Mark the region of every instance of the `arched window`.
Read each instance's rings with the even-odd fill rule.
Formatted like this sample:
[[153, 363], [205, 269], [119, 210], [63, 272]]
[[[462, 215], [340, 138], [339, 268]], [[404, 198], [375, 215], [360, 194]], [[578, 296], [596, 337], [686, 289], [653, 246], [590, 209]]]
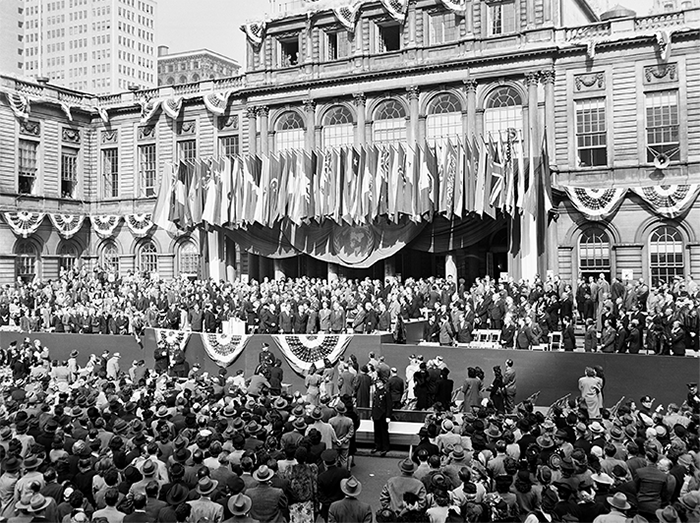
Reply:
[[178, 266], [180, 275], [197, 277], [199, 274], [200, 254], [194, 242], [190, 240], [186, 240], [180, 244], [178, 251]]
[[497, 88], [490, 96], [487, 101], [484, 113], [484, 127], [485, 135], [491, 134], [494, 140], [499, 139], [499, 132], [504, 133], [503, 136], [505, 138], [509, 129], [514, 129], [519, 139], [522, 137], [523, 123], [523, 102], [519, 92], [514, 87], [508, 86]]
[[60, 271], [71, 271], [75, 266], [80, 254], [77, 245], [71, 242], [65, 242], [60, 247], [58, 251], [59, 261], [59, 267]]
[[24, 241], [18, 245], [16, 251], [17, 256], [16, 261], [16, 277], [21, 279], [25, 282], [30, 282], [37, 276], [38, 256], [38, 250], [34, 243], [28, 241]]
[[119, 256], [118, 249], [114, 242], [108, 241], [103, 245], [100, 262], [103, 268], [107, 271], [115, 274], [119, 274]]
[[323, 147], [337, 147], [347, 145], [353, 145], [354, 141], [354, 133], [353, 116], [350, 110], [344, 106], [335, 106], [326, 112], [323, 122], [322, 137], [322, 143]]
[[457, 96], [451, 93], [444, 93], [435, 97], [428, 107], [428, 115], [426, 120], [427, 128], [427, 139], [430, 144], [440, 143], [445, 141], [449, 138], [453, 141], [463, 133], [462, 124], [462, 110], [460, 101]]
[[168, 85], [173, 85], [175, 82], [174, 78], [172, 76], [167, 78], [166, 83]]
[[601, 229], [597, 228], [593, 228], [585, 230], [581, 236], [579, 251], [579, 270], [582, 275], [586, 277], [591, 276], [596, 276], [600, 273], [609, 274], [611, 270], [611, 252], [609, 235]]
[[650, 269], [652, 284], [657, 285], [662, 281], [668, 283], [672, 281], [675, 276], [684, 277], [684, 268], [683, 241], [680, 232], [675, 228], [668, 226], [663, 226], [653, 231], [650, 237]]
[[181, 84], [185, 84], [188, 83], [187, 77], [185, 75], [181, 75], [179, 79], [179, 83]]
[[373, 139], [374, 143], [388, 143], [405, 142], [407, 134], [406, 110], [402, 104], [396, 100], [386, 100], [379, 105], [375, 112], [373, 127]]
[[158, 273], [158, 255], [156, 247], [152, 241], [146, 241], [140, 246], [138, 261], [139, 262], [138, 269], [145, 273]]
[[200, 77], [199, 74], [195, 73], [194, 73], [192, 77], [192, 82], [198, 82], [200, 81]]
[[275, 141], [275, 149], [277, 152], [294, 149], [304, 149], [304, 137], [305, 123], [301, 115], [295, 111], [287, 111], [279, 117], [276, 124]]

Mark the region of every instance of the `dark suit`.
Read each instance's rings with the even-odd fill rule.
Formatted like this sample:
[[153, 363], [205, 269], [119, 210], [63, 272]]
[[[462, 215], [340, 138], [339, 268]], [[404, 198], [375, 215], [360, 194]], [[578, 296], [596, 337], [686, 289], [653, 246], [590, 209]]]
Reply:
[[390, 377], [387, 383], [387, 388], [389, 391], [391, 397], [393, 409], [399, 409], [401, 405], [401, 401], [404, 393], [405, 387], [404, 380], [397, 375]]
[[250, 516], [260, 521], [274, 523], [283, 523], [285, 520], [283, 513], [287, 507], [287, 499], [284, 493], [281, 489], [275, 488], [267, 484], [263, 483], [254, 488], [246, 490], [246, 495], [252, 499], [252, 507], [250, 512]]
[[385, 388], [376, 388], [374, 392], [372, 404], [372, 418], [374, 425], [374, 438], [375, 448], [381, 452], [387, 452], [390, 448], [389, 431], [387, 419], [392, 415], [392, 400], [388, 390]]
[[344, 495], [340, 488], [340, 483], [342, 479], [350, 478], [351, 474], [347, 469], [334, 466], [330, 466], [327, 470], [318, 476], [318, 500], [321, 506], [321, 515], [327, 522], [328, 516], [328, 511], [331, 504], [335, 502], [343, 499]]
[[372, 509], [369, 504], [360, 501], [354, 498], [346, 498], [332, 504], [329, 510], [329, 521], [336, 523], [371, 523], [373, 519]]
[[126, 515], [124, 518], [123, 523], [152, 523], [154, 520], [144, 511], [136, 511], [131, 514]]

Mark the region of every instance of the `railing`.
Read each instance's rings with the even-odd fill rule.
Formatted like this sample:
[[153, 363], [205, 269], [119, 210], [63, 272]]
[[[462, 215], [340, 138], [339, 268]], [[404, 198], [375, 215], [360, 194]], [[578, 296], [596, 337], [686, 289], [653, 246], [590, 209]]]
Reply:
[[242, 88], [244, 85], [245, 76], [236, 76], [238, 77], [233, 77], [214, 80], [214, 87], [222, 89], [235, 89]]
[[609, 36], [611, 32], [610, 22], [601, 22], [603, 23], [592, 24], [584, 26], [566, 29], [565, 32], [565, 40], [568, 41], [587, 40]]
[[58, 99], [60, 102], [64, 102], [70, 105], [75, 106], [79, 106], [83, 104], [84, 97], [79, 95], [66, 93], [58, 90]]
[[117, 105], [122, 103], [122, 93], [118, 93], [116, 94], [108, 95], [104, 95], [97, 97], [98, 102], [98, 106], [103, 107], [107, 107]]
[[685, 24], [685, 12], [680, 12], [666, 13], [649, 16], [635, 19], [635, 30], [640, 31], [647, 31]]
[[26, 82], [19, 80], [15, 80], [15, 88], [18, 92], [27, 94], [35, 96], [42, 96], [44, 92], [44, 87], [40, 85], [35, 84]]
[[180, 96], [190, 94], [196, 94], [200, 92], [200, 86], [199, 82], [195, 82], [197, 83], [179, 84], [173, 86], [173, 93]]

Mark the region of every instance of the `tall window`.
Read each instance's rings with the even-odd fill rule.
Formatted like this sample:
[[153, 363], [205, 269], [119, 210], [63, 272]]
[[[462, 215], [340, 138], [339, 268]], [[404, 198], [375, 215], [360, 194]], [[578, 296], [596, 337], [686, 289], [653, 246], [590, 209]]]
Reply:
[[429, 15], [429, 43], [433, 45], [442, 44], [456, 41], [460, 38], [459, 19], [454, 13], [447, 11], [441, 11]]
[[516, 16], [515, 3], [506, 1], [491, 4], [487, 6], [489, 19], [489, 34], [493, 36], [511, 33], [515, 32], [516, 28]]
[[397, 51], [401, 49], [402, 45], [402, 38], [401, 25], [393, 23], [387, 24], [376, 24], [376, 33], [377, 37], [376, 48], [378, 53]]
[[338, 32], [326, 33], [326, 56], [327, 60], [336, 60], [350, 56], [350, 44], [347, 31], [342, 31]]
[[301, 115], [295, 111], [287, 111], [279, 117], [276, 124], [275, 141], [275, 149], [277, 152], [294, 149], [304, 149], [304, 134], [305, 124]]
[[200, 254], [194, 242], [190, 240], [188, 240], [181, 243], [178, 253], [178, 266], [180, 275], [193, 276], [198, 276], [199, 272]]
[[373, 141], [376, 143], [388, 143], [405, 142], [407, 135], [406, 131], [407, 125], [406, 119], [407, 115], [406, 110], [402, 104], [395, 100], [386, 100], [379, 105], [375, 112], [373, 127]]
[[678, 114], [677, 91], [671, 90], [646, 93], [645, 97], [646, 111], [647, 161], [652, 162], [658, 154], [665, 154], [672, 162], [680, 159], [679, 119]]
[[102, 149], [102, 174], [104, 186], [104, 196], [107, 198], [119, 197], [119, 181], [118, 158], [118, 149], [114, 148]]
[[602, 166], [607, 165], [607, 148], [605, 98], [596, 98], [576, 101], [576, 140], [579, 167]]
[[510, 129], [516, 130], [515, 136], [521, 136], [523, 127], [523, 102], [520, 94], [517, 89], [511, 86], [505, 86], [497, 89], [489, 96], [484, 113], [484, 128], [486, 136], [490, 135], [495, 141], [499, 139], [500, 133], [505, 137]]
[[158, 256], [156, 247], [152, 241], [145, 241], [139, 250], [139, 270], [146, 273], [154, 273], [158, 272]]
[[16, 277], [21, 279], [25, 282], [31, 282], [37, 275], [38, 253], [36, 246], [32, 243], [28, 241], [24, 241], [18, 245], [16, 252]]
[[280, 67], [289, 67], [296, 66], [299, 62], [300, 52], [299, 41], [299, 37], [297, 36], [293, 38], [281, 40], [279, 44], [280, 56]]
[[611, 269], [610, 242], [608, 234], [603, 230], [594, 228], [584, 231], [580, 239], [579, 258], [579, 271], [586, 276], [602, 273], [609, 273]]
[[59, 260], [59, 269], [65, 271], [69, 271], [73, 269], [79, 257], [79, 249], [73, 242], [67, 242], [62, 244], [58, 252]]
[[38, 170], [37, 154], [38, 150], [38, 143], [30, 140], [24, 140], [20, 139], [18, 153], [18, 194], [34, 194], [36, 187], [36, 182]]
[[650, 237], [650, 268], [652, 284], [657, 285], [662, 281], [668, 283], [676, 276], [684, 277], [684, 266], [683, 243], [682, 238], [678, 230], [672, 227], [664, 226], [655, 230]]
[[449, 138], [454, 141], [455, 139], [463, 134], [461, 106], [460, 100], [453, 93], [443, 93], [434, 98], [430, 104], [428, 110], [428, 115], [426, 120], [427, 128], [427, 139], [430, 144], [441, 143], [445, 141]]
[[157, 170], [156, 163], [156, 144], [145, 144], [138, 147], [139, 168], [140, 186], [141, 195], [145, 197], [152, 197], [156, 195], [156, 174]]
[[220, 156], [223, 156], [231, 158], [238, 155], [240, 151], [239, 140], [239, 135], [231, 135], [229, 136], [223, 136], [219, 138], [220, 152]]
[[102, 249], [100, 263], [105, 270], [114, 274], [119, 274], [119, 255], [117, 246], [113, 242], [109, 241], [104, 244]]
[[76, 149], [64, 148], [61, 154], [61, 198], [76, 198], [78, 176], [77, 172], [78, 156], [78, 152]]
[[197, 156], [197, 149], [196, 140], [182, 140], [177, 142], [178, 159], [182, 161], [194, 161]]
[[353, 145], [354, 141], [354, 133], [353, 116], [351, 112], [347, 107], [341, 106], [336, 106], [327, 111], [324, 118], [322, 133], [322, 145], [325, 147], [336, 147], [346, 145]]

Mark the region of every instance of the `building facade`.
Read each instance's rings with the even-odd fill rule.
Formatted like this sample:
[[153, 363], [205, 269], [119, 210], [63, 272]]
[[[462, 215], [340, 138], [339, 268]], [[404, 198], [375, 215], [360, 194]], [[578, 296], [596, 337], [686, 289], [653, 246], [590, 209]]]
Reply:
[[168, 46], [158, 46], [158, 85], [168, 85], [194, 83], [204, 80], [212, 80], [239, 76], [240, 66], [236, 60], [224, 56], [218, 53], [205, 49], [175, 53], [169, 53]]
[[[10, 213], [0, 225], [0, 281], [8, 282], [15, 277], [54, 277], [65, 263], [105, 264], [120, 271], [144, 270], [166, 278], [195, 274], [214, 277], [360, 276], [452, 274], [469, 280], [484, 274], [530, 278], [551, 271], [569, 281], [603, 272], [607, 277], [666, 279], [676, 276], [700, 277], [700, 71], [700, 10], [598, 21], [586, 3], [539, 0], [467, 3], [421, 0], [408, 2], [403, 23], [380, 2], [364, 2], [350, 31], [331, 9], [290, 16], [244, 27], [249, 36], [248, 69], [244, 76], [95, 97], [70, 93], [71, 121], [64, 110], [68, 94], [60, 88], [3, 78], [0, 112], [0, 151], [12, 161], [0, 163], [0, 210]], [[168, 162], [229, 157], [273, 158], [288, 152], [389, 145], [410, 148], [471, 137], [500, 137], [504, 132], [515, 137], [529, 161], [540, 143], [545, 143], [553, 182], [553, 208], [539, 224], [526, 214], [516, 218], [467, 216], [460, 221], [437, 219], [420, 226], [409, 242], [362, 270], [349, 261], [267, 243], [268, 232], [254, 227], [197, 228], [188, 234], [149, 226], [143, 215], [154, 211], [158, 190], [169, 177]], [[27, 119], [17, 115], [17, 95], [36, 100]], [[69, 238], [70, 222], [75, 215], [87, 217]], [[383, 220], [376, 220], [377, 239], [392, 228]], [[522, 235], [522, 248], [512, 249], [516, 223]], [[534, 236], [543, 241], [544, 249], [535, 248]]]
[[0, 49], [4, 50], [0, 54], [0, 70], [7, 74], [21, 75], [23, 70], [24, 36], [24, 31], [23, 27], [24, 21], [24, 3], [20, 0], [9, 0], [4, 2], [0, 3]]
[[127, 90], [130, 86], [151, 87], [157, 85], [157, 48], [156, 24], [157, 0], [57, 0], [53, 1], [37, 0], [24, 0], [23, 5], [24, 76], [28, 78], [48, 78], [52, 83], [77, 90], [100, 94], [104, 94]]

